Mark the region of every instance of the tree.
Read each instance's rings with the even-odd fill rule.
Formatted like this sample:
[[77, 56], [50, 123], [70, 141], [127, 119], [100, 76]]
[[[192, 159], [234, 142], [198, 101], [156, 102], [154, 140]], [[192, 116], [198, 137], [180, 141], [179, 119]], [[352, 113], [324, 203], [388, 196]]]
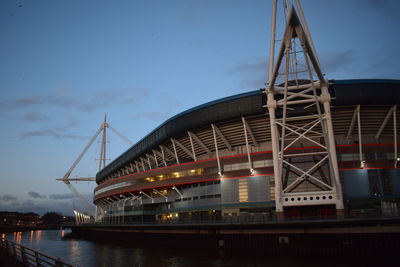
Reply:
[[41, 218], [44, 224], [47, 225], [61, 225], [63, 222], [63, 217], [60, 213], [54, 212], [46, 212]]

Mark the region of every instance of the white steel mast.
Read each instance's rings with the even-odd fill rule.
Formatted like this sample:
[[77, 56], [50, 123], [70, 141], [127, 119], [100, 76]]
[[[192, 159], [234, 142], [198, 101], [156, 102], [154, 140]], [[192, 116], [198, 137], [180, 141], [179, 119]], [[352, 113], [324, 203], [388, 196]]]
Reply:
[[75, 178], [69, 178], [72, 172], [78, 164], [88, 150], [100, 134], [102, 134], [102, 139], [100, 144], [99, 167], [99, 171], [105, 167], [106, 163], [106, 129], [108, 128], [111, 130], [122, 139], [130, 145], [134, 144], [127, 138], [110, 126], [110, 125], [107, 121], [107, 117], [105, 114], [104, 120], [95, 134], [90, 140], [78, 157], [62, 178], [59, 178], [55, 180], [63, 181], [69, 188], [81, 201], [87, 210], [89, 211], [91, 210], [90, 205], [84, 196], [82, 196], [79, 192], [71, 183], [71, 181], [96, 181], [95, 177]]
[[[296, 5], [291, 1], [285, 1], [286, 15], [286, 24], [284, 33], [275, 61], [275, 47], [277, 0], [273, 0], [270, 55], [269, 62], [269, 77], [265, 92], [267, 96], [267, 105], [270, 122], [271, 139], [273, 155], [276, 211], [279, 218], [283, 215], [284, 207], [319, 205], [335, 205], [338, 215], [343, 213], [343, 204], [342, 189], [339, 175], [331, 112], [331, 97], [328, 90], [329, 82], [322, 73], [316, 53], [299, 0], [296, 0]], [[296, 11], [296, 6], [300, 16], [300, 20]]]

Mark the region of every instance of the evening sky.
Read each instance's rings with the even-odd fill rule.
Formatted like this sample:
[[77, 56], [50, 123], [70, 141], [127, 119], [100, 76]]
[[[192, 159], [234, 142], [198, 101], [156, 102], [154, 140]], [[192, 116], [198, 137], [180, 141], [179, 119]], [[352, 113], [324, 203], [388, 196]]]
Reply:
[[[50, 209], [71, 214], [71, 207], [80, 205], [65, 185], [55, 179], [63, 175], [98, 128], [106, 112], [112, 126], [135, 143], [166, 120], [180, 112], [215, 99], [262, 88], [267, 78], [271, 7], [271, 2], [264, 0], [115, 0], [33, 0], [29, 1], [1, 0], [0, 5], [0, 190], [0, 210], [34, 211], [42, 213]], [[324, 72], [329, 79], [381, 78], [400, 79], [399, 46], [400, 0], [342, 0], [338, 1], [304, 0], [302, 4]], [[97, 173], [99, 147], [96, 143], [73, 173], [72, 177], [93, 176]], [[114, 159], [130, 146], [110, 132], [107, 158]], [[73, 184], [91, 200], [94, 183], [85, 183]], [[282, 34], [283, 27], [279, 26], [278, 35]]]

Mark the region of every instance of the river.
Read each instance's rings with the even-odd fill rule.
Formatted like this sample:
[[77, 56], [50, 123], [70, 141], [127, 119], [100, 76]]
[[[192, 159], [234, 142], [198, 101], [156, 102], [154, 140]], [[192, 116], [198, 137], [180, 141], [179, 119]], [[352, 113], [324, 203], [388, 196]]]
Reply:
[[157, 247], [155, 248], [143, 247], [133, 242], [130, 244], [125, 244], [105, 242], [97, 242], [73, 237], [68, 230], [45, 230], [41, 231], [19, 232], [7, 234], [6, 238], [60, 259], [68, 263], [79, 266], [110, 266], [114, 267], [137, 266], [166, 266], [175, 267], [188, 266], [192, 267], [221, 266], [243, 266], [247, 267], [259, 266], [282, 267], [301, 267], [322, 266], [326, 267], [341, 266], [383, 266], [387, 260], [379, 257], [357, 257], [353, 258], [343, 257], [320, 257], [317, 255], [310, 257], [302, 257], [290, 255], [279, 255], [273, 256], [265, 254], [259, 252], [255, 253], [244, 248], [242, 252], [233, 252], [211, 249], [205, 249], [199, 250], [180, 248]]

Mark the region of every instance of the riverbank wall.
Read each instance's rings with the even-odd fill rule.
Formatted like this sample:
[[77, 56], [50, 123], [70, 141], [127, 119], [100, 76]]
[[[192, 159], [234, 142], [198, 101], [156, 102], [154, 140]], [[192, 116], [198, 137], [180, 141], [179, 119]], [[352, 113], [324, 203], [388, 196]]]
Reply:
[[91, 224], [71, 226], [73, 236], [83, 237], [101, 242], [128, 243], [138, 244], [153, 247], [168, 247], [201, 249], [205, 247], [226, 250], [250, 250], [268, 254], [284, 253], [301, 254], [340, 255], [370, 254], [389, 255], [395, 253], [400, 249], [400, 221], [396, 219], [387, 219], [385, 220], [372, 220], [314, 221], [288, 222], [264, 224], [211, 224], [169, 225], [113, 225]]

